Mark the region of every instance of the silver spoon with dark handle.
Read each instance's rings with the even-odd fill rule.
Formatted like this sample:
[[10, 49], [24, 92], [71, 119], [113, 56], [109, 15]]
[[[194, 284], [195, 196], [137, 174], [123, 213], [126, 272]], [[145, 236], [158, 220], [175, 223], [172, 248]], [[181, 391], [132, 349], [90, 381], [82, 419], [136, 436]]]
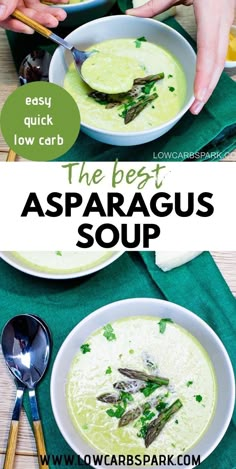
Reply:
[[71, 52], [77, 69], [82, 79], [83, 77], [81, 72], [81, 68], [84, 61], [90, 57], [94, 53], [92, 52], [81, 51], [71, 45], [65, 40], [60, 37], [47, 28], [43, 26], [39, 23], [23, 14], [22, 12], [17, 9], [12, 13], [13, 17], [34, 29], [36, 32], [51, 40], [59, 45], [63, 46], [63, 47]]
[[39, 415], [35, 391], [35, 387], [42, 378], [46, 370], [48, 364], [50, 352], [50, 335], [44, 324], [36, 316], [24, 314], [12, 318], [5, 326], [2, 335], [2, 350], [7, 366], [16, 379], [17, 383], [21, 384], [16, 401], [16, 413], [12, 413], [15, 419], [11, 429], [14, 427], [14, 432], [10, 432], [9, 437], [12, 437], [13, 444], [8, 444], [9, 449], [8, 453], [8, 457], [4, 465], [4, 469], [9, 469], [14, 466], [9, 465], [14, 458], [17, 434], [18, 424], [24, 388], [28, 388], [33, 421], [33, 425], [36, 442], [39, 464], [40, 469], [48, 468], [47, 464], [43, 464], [41, 458], [46, 455], [46, 451], [40, 418]]

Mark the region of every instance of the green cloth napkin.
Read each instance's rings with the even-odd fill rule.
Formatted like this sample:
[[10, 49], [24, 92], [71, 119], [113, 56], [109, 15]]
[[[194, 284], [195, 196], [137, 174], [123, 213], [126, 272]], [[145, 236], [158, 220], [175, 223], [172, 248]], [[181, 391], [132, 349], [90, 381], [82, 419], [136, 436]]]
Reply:
[[[92, 276], [68, 281], [48, 281], [28, 276], [14, 269], [0, 260], [0, 325], [1, 329], [9, 318], [16, 314], [27, 313], [33, 313], [42, 317], [48, 324], [52, 332], [53, 338], [52, 358], [49, 369], [45, 377], [38, 387], [38, 398], [48, 454], [61, 454], [72, 455], [73, 453], [62, 437], [56, 425], [51, 409], [49, 392], [51, 371], [54, 360], [61, 345], [68, 334], [79, 321], [96, 309], [111, 302], [122, 299], [136, 297], [148, 297], [166, 299], [177, 303], [188, 308], [197, 314], [211, 326], [223, 341], [230, 355], [232, 362], [236, 365], [236, 350], [235, 346], [236, 326], [236, 302], [209, 253], [204, 253], [189, 263], [165, 274], [154, 264], [154, 253], [149, 252], [140, 253], [126, 253], [111, 265]], [[201, 469], [232, 469], [236, 464], [236, 414], [224, 438], [218, 447], [206, 461], [201, 464]], [[29, 406], [26, 405], [27, 412], [30, 420]], [[51, 469], [58, 466], [50, 464]], [[64, 469], [66, 464], [59, 466]]]
[[[236, 148], [236, 84], [227, 74], [223, 73], [214, 93], [202, 112], [197, 117], [188, 112], [172, 130], [162, 137], [152, 142], [137, 146], [128, 147], [112, 146], [95, 141], [81, 132], [74, 146], [64, 155], [57, 160], [62, 161], [113, 161], [117, 158], [121, 161], [182, 161], [195, 157], [195, 161], [212, 161], [221, 159]], [[24, 56], [33, 49], [41, 45], [52, 52], [55, 48], [39, 35], [29, 36], [8, 32], [7, 34], [17, 68]], [[163, 21], [182, 34], [195, 49], [196, 45], [192, 39], [173, 17]], [[119, 0], [120, 11], [124, 11], [131, 5], [130, 0]], [[64, 36], [69, 32], [62, 27], [58, 32]]]

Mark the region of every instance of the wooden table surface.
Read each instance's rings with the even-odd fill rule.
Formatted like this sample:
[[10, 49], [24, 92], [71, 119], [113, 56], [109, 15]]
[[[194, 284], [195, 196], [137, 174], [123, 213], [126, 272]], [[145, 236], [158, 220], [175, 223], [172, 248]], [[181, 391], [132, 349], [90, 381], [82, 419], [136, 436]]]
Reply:
[[[0, 354], [0, 373], [1, 377], [0, 384], [0, 414], [1, 418], [0, 433], [0, 467], [3, 466], [4, 457], [7, 441], [11, 415], [15, 398], [15, 387], [13, 381], [4, 364], [2, 354]], [[14, 469], [36, 469], [38, 467], [34, 437], [24, 411], [21, 416], [20, 428], [17, 449], [17, 454]], [[4, 31], [0, 30], [0, 109], [7, 97], [16, 87], [18, 83], [16, 73]], [[213, 256], [232, 292], [236, 297], [236, 252], [213, 252]], [[194, 37], [196, 36], [196, 29], [192, 11], [192, 8], [178, 7], [178, 19], [188, 32]], [[0, 134], [0, 161], [5, 161], [8, 149], [3, 139]], [[223, 161], [236, 161], [236, 152], [230, 155]], [[235, 71], [231, 75], [236, 81], [236, 75], [232, 75]], [[24, 161], [21, 157], [19, 161]], [[60, 447], [57, 451], [60, 452]]]

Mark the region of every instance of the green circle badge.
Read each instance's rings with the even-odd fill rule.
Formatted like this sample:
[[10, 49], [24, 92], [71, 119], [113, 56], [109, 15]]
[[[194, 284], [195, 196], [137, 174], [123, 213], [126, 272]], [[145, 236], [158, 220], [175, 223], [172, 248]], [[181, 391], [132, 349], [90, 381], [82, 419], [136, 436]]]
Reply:
[[39, 161], [48, 161], [56, 158], [67, 152], [73, 145], [79, 133], [80, 127], [80, 116], [78, 107], [74, 100], [68, 92], [59, 86], [51, 83], [43, 82], [33, 82], [17, 89], [9, 96], [4, 105], [1, 114], [1, 128], [3, 136], [10, 148], [23, 157], [30, 160]]

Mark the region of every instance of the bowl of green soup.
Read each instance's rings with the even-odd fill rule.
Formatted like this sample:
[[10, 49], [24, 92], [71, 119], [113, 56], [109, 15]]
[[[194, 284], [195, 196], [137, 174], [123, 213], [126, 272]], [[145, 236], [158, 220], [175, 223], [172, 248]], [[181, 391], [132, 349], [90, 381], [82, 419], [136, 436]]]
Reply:
[[[67, 52], [60, 47], [56, 50], [51, 62], [49, 74], [50, 81], [64, 87], [73, 97], [77, 103], [81, 114], [81, 130], [92, 138], [102, 142], [115, 145], [126, 146], [142, 144], [154, 140], [169, 131], [187, 111], [194, 100], [193, 89], [196, 60], [195, 52], [186, 40], [176, 31], [170, 27], [158, 21], [145, 18], [137, 18], [122, 15], [99, 19], [82, 26], [71, 33], [67, 38], [68, 42], [76, 45], [79, 49], [93, 51], [93, 58], [101, 57], [110, 58], [106, 61], [101, 61], [101, 69], [94, 67], [93, 60], [87, 61], [86, 74], [86, 79], [90, 78], [94, 83], [96, 90], [87, 85], [82, 79], [75, 68], [72, 58]], [[126, 84], [131, 72], [133, 73], [129, 89], [119, 93], [119, 84]], [[104, 85], [109, 85], [109, 93], [104, 93]]]
[[52, 8], [56, 7], [60, 7], [66, 11], [67, 15], [66, 19], [60, 23], [60, 27], [77, 27], [90, 21], [104, 16], [110, 11], [115, 4], [116, 0], [69, 0], [67, 4], [50, 5]]
[[92, 274], [108, 266], [122, 255], [122, 252], [108, 251], [94, 251], [79, 250], [75, 251], [8, 251], [0, 252], [0, 258], [16, 269], [30, 275], [42, 278], [58, 280], [63, 280], [81, 277]]
[[[90, 466], [104, 468], [115, 464], [126, 467], [137, 464], [140, 468], [159, 466], [164, 457], [166, 467], [194, 467], [204, 460], [216, 447], [224, 436], [230, 422], [234, 406], [235, 390], [233, 369], [228, 354], [219, 338], [209, 326], [195, 314], [180, 306], [166, 301], [149, 298], [134, 298], [120, 301], [107, 305], [92, 313], [75, 327], [63, 343], [54, 363], [51, 380], [51, 399], [53, 412], [58, 426], [65, 439], [72, 449]], [[172, 463], [167, 463], [170, 456]]]

